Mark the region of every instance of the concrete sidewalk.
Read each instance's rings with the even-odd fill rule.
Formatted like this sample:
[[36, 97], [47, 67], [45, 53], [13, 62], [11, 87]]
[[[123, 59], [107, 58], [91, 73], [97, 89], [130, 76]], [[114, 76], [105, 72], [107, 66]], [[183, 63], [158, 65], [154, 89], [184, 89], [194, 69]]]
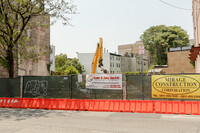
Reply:
[[93, 112], [71, 111], [49, 110], [44, 110], [22, 109], [12, 109], [0, 108], [0, 133], [200, 133], [200, 116], [183, 115], [179, 115], [153, 114], [127, 113], [105, 112]]

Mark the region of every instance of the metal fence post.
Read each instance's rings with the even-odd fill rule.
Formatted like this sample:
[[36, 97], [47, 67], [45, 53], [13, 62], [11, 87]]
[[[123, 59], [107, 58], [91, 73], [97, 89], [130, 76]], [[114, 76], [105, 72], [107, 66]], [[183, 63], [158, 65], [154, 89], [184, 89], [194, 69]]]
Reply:
[[122, 87], [123, 91], [123, 100], [126, 100], [127, 98], [127, 94], [126, 89], [127, 91], [126, 82], [126, 76], [127, 75], [123, 74], [123, 78], [124, 80], [122, 84], [123, 88]]
[[23, 98], [23, 76], [20, 76], [20, 98]]
[[72, 75], [68, 76], [70, 77], [70, 99], [72, 99]]

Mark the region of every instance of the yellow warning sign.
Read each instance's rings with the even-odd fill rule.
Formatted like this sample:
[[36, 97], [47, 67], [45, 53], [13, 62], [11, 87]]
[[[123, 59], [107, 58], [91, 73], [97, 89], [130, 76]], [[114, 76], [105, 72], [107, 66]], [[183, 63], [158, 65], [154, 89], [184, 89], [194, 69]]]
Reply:
[[200, 99], [200, 75], [152, 75], [152, 98], [170, 98], [187, 99]]

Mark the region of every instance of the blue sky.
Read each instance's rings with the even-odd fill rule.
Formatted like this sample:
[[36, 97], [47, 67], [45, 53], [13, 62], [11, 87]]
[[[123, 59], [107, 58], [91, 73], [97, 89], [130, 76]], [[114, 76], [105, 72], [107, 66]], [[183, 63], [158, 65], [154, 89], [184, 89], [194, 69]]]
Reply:
[[[117, 52], [118, 45], [131, 44], [139, 40], [142, 33], [151, 26], [160, 25], [165, 25], [170, 26], [177, 25], [182, 27], [189, 34], [190, 38], [193, 38], [193, 25], [192, 10], [183, 10], [175, 8], [163, 3], [158, 0], [74, 0], [74, 2], [77, 6], [77, 10], [78, 14], [71, 16], [72, 19], [71, 22], [73, 26], [63, 26], [59, 21], [51, 27], [51, 44], [55, 45], [56, 49], [56, 55], [62, 53], [67, 54], [69, 58], [76, 57], [76, 52], [83, 53], [94, 53], [96, 49], [96, 45], [99, 41], [99, 37], [103, 37], [103, 47], [107, 49], [110, 52]], [[162, 0], [171, 4], [181, 8], [192, 9], [192, 0]]]

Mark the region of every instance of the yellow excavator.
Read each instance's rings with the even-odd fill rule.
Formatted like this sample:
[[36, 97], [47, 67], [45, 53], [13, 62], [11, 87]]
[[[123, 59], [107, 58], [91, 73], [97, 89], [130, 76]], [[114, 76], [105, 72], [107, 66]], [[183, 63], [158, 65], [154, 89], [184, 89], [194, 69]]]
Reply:
[[96, 51], [94, 56], [93, 59], [91, 67], [92, 71], [91, 69], [92, 74], [95, 74], [96, 73], [97, 61], [98, 63], [98, 67], [100, 67], [101, 71], [104, 71], [102, 72], [107, 73], [107, 70], [105, 69], [103, 69], [103, 56], [102, 58], [103, 54], [102, 56], [103, 50], [103, 39], [101, 38], [99, 38], [99, 43], [97, 45]]

